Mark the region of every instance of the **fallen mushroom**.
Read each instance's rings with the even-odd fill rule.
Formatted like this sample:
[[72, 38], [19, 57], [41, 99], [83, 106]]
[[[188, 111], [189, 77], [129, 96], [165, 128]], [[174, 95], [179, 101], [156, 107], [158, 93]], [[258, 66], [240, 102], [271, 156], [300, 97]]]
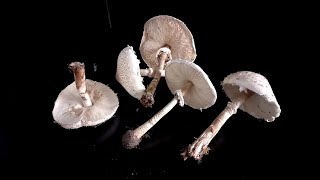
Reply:
[[180, 107], [186, 104], [191, 107], [195, 109], [205, 109], [211, 107], [216, 101], [217, 96], [216, 91], [209, 78], [205, 72], [197, 65], [193, 63], [188, 61], [178, 60], [171, 60], [167, 65], [165, 69], [165, 76], [166, 82], [170, 90], [174, 94], [174, 98], [161, 110], [157, 113], [150, 119], [140, 126], [133, 130], [129, 130], [124, 134], [122, 139], [122, 143], [125, 148], [130, 149], [137, 147], [141, 141], [143, 136], [165, 115], [179, 102]]
[[85, 78], [85, 67], [84, 63], [76, 62], [72, 62], [68, 67], [73, 72], [75, 81], [69, 85], [63, 90], [59, 94], [55, 102], [54, 107], [52, 112], [54, 120], [60, 125], [64, 128], [69, 129], [74, 129], [79, 128], [85, 126], [95, 126], [104, 122], [112, 117], [118, 108], [119, 104], [118, 97], [108, 86], [103, 84], [99, 82], [93, 81]]
[[232, 115], [236, 113], [238, 108], [247, 113], [257, 118], [263, 119], [268, 122], [271, 122], [275, 120], [275, 118], [279, 117], [281, 110], [271, 87], [268, 81], [265, 77], [260, 74], [249, 71], [240, 71], [229, 75], [223, 80], [222, 85], [223, 89], [230, 100], [224, 110], [220, 113], [206, 130], [181, 154], [185, 160], [190, 157], [192, 157], [197, 160], [202, 160], [203, 155], [207, 154], [209, 150], [208, 145], [219, 131], [224, 124]]
[[[127, 46], [119, 53], [117, 61], [116, 79], [124, 88], [130, 95], [138, 99], [140, 99], [145, 90], [145, 87], [143, 83], [143, 76], [153, 77], [154, 73], [153, 69], [151, 68], [144, 69], [140, 69], [140, 61], [138, 60], [134, 50], [133, 50], [132, 46]], [[164, 71], [163, 69], [162, 76], [164, 76]]]
[[117, 61], [116, 79], [124, 88], [130, 95], [138, 99], [140, 99], [145, 89], [145, 87], [143, 83], [143, 79], [140, 74], [140, 65], [139, 67], [140, 62], [137, 58], [137, 57], [132, 47], [133, 46], [127, 46], [119, 53]]
[[193, 62], [197, 55], [193, 37], [187, 26], [180, 20], [174, 17], [166, 15], [160, 15], [152, 18], [147, 21], [144, 26], [143, 36], [142, 37], [139, 50], [143, 60], [150, 67], [155, 71], [153, 78], [146, 90], [143, 94], [140, 100], [144, 107], [151, 107], [154, 103], [154, 94], [161, 77], [161, 73], [167, 63], [172, 59], [182, 59]]

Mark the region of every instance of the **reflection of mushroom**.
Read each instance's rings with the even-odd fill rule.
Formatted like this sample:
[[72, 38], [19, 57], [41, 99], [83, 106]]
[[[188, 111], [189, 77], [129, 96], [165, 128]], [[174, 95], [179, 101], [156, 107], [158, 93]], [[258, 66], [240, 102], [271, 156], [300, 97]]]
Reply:
[[191, 62], [179, 60], [173, 60], [166, 65], [165, 72], [165, 76], [168, 87], [175, 96], [166, 106], [146, 122], [134, 130], [128, 130], [122, 139], [123, 144], [126, 148], [130, 149], [138, 146], [144, 134], [150, 129], [165, 115], [179, 102], [180, 106], [184, 106], [184, 103], [195, 109], [204, 109], [208, 108], [213, 105], [216, 101], [216, 91], [209, 78], [201, 68], [197, 65]]
[[236, 113], [238, 108], [244, 111], [257, 118], [261, 118], [268, 122], [271, 122], [280, 115], [281, 110], [268, 81], [265, 77], [257, 73], [252, 72], [248, 71], [240, 71], [229, 75], [223, 80], [222, 85], [226, 95], [230, 98], [231, 102], [228, 103], [226, 107], [216, 118], [211, 124], [182, 154], [185, 159], [192, 157], [197, 160], [201, 160], [202, 156], [207, 153], [209, 149], [208, 146], [210, 142], [215, 136], [229, 117]]
[[101, 83], [86, 79], [85, 74], [85, 67], [83, 63], [78, 62], [74, 62], [69, 65], [69, 69], [73, 70], [75, 81], [61, 91], [55, 102], [54, 108], [52, 113], [55, 121], [59, 124], [64, 128], [70, 129], [74, 129], [79, 128], [83, 126], [92, 126], [100, 124], [104, 122], [112, 117], [116, 111], [119, 105], [118, 98], [116, 94], [107, 86]]
[[140, 100], [144, 107], [151, 107], [154, 103], [154, 94], [160, 79], [162, 70], [165, 68], [165, 64], [172, 59], [182, 59], [193, 62], [196, 57], [196, 51], [192, 34], [184, 23], [180, 20], [170, 16], [166, 15], [160, 15], [152, 18], [147, 21], [144, 26], [143, 36], [140, 45], [140, 52], [143, 59], [147, 65], [155, 71], [153, 79], [150, 83], [145, 92], [142, 96]]

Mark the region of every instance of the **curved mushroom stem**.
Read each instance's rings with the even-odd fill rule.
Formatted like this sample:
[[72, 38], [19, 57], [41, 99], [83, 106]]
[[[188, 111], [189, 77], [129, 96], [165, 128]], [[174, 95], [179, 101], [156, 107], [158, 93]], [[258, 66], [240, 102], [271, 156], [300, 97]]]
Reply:
[[69, 64], [68, 68], [73, 71], [76, 87], [82, 100], [83, 106], [86, 107], [92, 106], [92, 103], [90, 98], [87, 92], [86, 88], [86, 84], [85, 79], [86, 81], [85, 72], [85, 67], [84, 63], [77, 62], [73, 62]]
[[[155, 72], [152, 68], [149, 68], [145, 69], [140, 69], [140, 75], [143, 76], [148, 76], [149, 78], [153, 78], [155, 74]], [[161, 72], [161, 77], [164, 77], [165, 76], [165, 72], [163, 69]]]
[[[191, 82], [188, 82], [186, 86], [182, 90], [178, 90], [175, 95], [173, 99], [162, 109], [157, 113], [150, 119], [140, 126], [133, 130], [129, 130], [123, 135], [122, 139], [122, 143], [125, 148], [130, 149], [137, 147], [141, 141], [143, 136], [155, 125], [158, 121], [172, 109], [183, 97], [193, 85]], [[182, 105], [184, 104], [179, 104]]]
[[154, 94], [161, 77], [162, 71], [164, 71], [165, 63], [171, 60], [171, 51], [168, 46], [166, 46], [164, 47], [159, 49], [157, 56], [159, 63], [159, 64], [156, 70], [155, 71], [154, 76], [152, 80], [147, 88], [145, 92], [142, 96], [140, 100], [140, 101], [144, 107], [152, 107], [152, 106], [154, 103]]
[[201, 160], [204, 154], [205, 156], [211, 148], [207, 148], [209, 144], [216, 135], [227, 120], [234, 114], [236, 114], [237, 110], [243, 102], [245, 102], [253, 93], [252, 91], [248, 90], [247, 89], [247, 93], [243, 92], [232, 102], [228, 102], [227, 106], [225, 108], [215, 119], [205, 131], [185, 150], [180, 154], [182, 155], [184, 160], [189, 159], [187, 158], [192, 157], [196, 160]]

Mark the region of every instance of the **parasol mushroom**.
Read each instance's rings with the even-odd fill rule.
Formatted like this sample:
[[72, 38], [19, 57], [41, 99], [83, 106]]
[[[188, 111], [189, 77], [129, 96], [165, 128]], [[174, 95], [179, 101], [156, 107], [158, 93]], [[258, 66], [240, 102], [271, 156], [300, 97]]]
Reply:
[[[140, 69], [140, 61], [138, 60], [134, 50], [133, 50], [132, 46], [127, 46], [119, 53], [117, 61], [116, 80], [120, 83], [129, 94], [135, 98], [140, 99], [145, 89], [142, 76], [144, 76], [153, 77], [154, 73], [153, 69], [151, 68], [144, 69]], [[164, 71], [163, 69], [161, 76], [164, 76]]]
[[180, 20], [174, 17], [166, 15], [160, 15], [152, 18], [147, 21], [144, 26], [143, 36], [142, 37], [139, 50], [142, 57], [146, 64], [155, 71], [153, 78], [140, 100], [144, 107], [151, 107], [154, 103], [154, 94], [161, 77], [161, 72], [165, 67], [166, 63], [173, 59], [181, 59], [193, 62], [197, 55], [193, 37], [187, 26]]
[[116, 79], [125, 89], [130, 95], [138, 99], [140, 99], [145, 89], [145, 87], [143, 83], [143, 79], [140, 74], [140, 65], [139, 67], [140, 62], [137, 58], [137, 57], [132, 47], [133, 46], [127, 46], [120, 52], [117, 61]]
[[84, 63], [77, 62], [73, 62], [67, 66], [71, 69], [74, 75], [75, 81], [69, 85], [63, 90], [59, 94], [55, 102], [54, 107], [52, 112], [54, 120], [60, 125], [64, 128], [69, 129], [74, 129], [79, 128], [85, 126], [94, 126], [102, 123], [111, 118], [114, 114], [118, 108], [119, 104], [118, 97], [108, 86], [98, 82], [85, 78], [85, 68]]
[[185, 150], [182, 154], [185, 160], [190, 157], [192, 157], [197, 160], [201, 160], [204, 154], [207, 154], [209, 149], [208, 146], [210, 142], [215, 136], [224, 124], [232, 115], [236, 113], [238, 108], [256, 118], [263, 119], [267, 122], [271, 122], [275, 120], [275, 118], [279, 117], [281, 110], [271, 87], [268, 81], [265, 77], [260, 74], [254, 72], [248, 71], [240, 71], [229, 75], [223, 80], [222, 85], [223, 89], [228, 97], [231, 101], [227, 105], [225, 109], [220, 113], [206, 130]]
[[128, 149], [131, 149], [137, 147], [141, 141], [143, 136], [150, 129], [165, 115], [179, 102], [179, 105], [182, 106], [185, 104], [195, 109], [206, 109], [212, 106], [216, 101], [216, 91], [209, 78], [201, 68], [197, 65], [193, 63], [188, 61], [178, 60], [171, 60], [167, 65], [165, 69], [165, 78], [168, 86], [171, 91], [174, 95], [174, 98], [161, 110], [157, 113], [150, 119], [140, 126], [133, 130], [128, 130], [124, 135], [122, 139], [123, 146]]

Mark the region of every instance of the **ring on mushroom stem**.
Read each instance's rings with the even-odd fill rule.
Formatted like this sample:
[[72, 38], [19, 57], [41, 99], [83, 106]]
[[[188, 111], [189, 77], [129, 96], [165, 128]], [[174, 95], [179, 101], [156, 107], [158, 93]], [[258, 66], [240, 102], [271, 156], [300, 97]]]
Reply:
[[[149, 78], [153, 78], [155, 73], [155, 71], [151, 68], [148, 68], [144, 69], [140, 69], [140, 75], [143, 76], [148, 76]], [[161, 77], [164, 77], [165, 76], [165, 72], [163, 69], [161, 72]]]
[[240, 109], [257, 118], [261, 118], [268, 122], [272, 122], [276, 118], [280, 116], [281, 109], [275, 97], [272, 89], [268, 81], [265, 77], [260, 74], [254, 72], [248, 71], [241, 71], [231, 74], [224, 78], [222, 85], [223, 89], [227, 96], [231, 101], [227, 105], [225, 109], [219, 114], [205, 131], [185, 150], [181, 154], [185, 160], [192, 156], [196, 160], [201, 160], [204, 155], [208, 154], [208, 146], [209, 144], [219, 131], [227, 120]]
[[52, 113], [54, 119], [58, 124], [64, 128], [69, 129], [74, 129], [79, 128], [85, 126], [95, 126], [104, 122], [112, 117], [117, 110], [119, 105], [118, 97], [108, 86], [101, 83], [86, 78], [85, 73], [85, 67], [83, 63], [77, 62], [73, 62], [68, 66], [73, 72], [75, 81], [69, 85], [63, 90], [59, 94], [54, 104], [54, 107]]
[[201, 68], [197, 65], [189, 61], [179, 60], [171, 60], [167, 65], [165, 69], [165, 76], [166, 82], [172, 94], [174, 94], [174, 98], [162, 109], [157, 113], [150, 119], [140, 126], [133, 130], [129, 130], [124, 134], [122, 139], [122, 143], [125, 148], [130, 149], [137, 147], [140, 143], [144, 135], [164, 116], [179, 102], [180, 106], [185, 104], [195, 109], [200, 109], [198, 110], [206, 109], [212, 106], [216, 101], [217, 96], [216, 91], [209, 78]]
[[147, 87], [140, 100], [144, 107], [152, 107], [155, 101], [154, 100], [155, 93], [158, 84], [161, 78], [161, 74], [167, 63], [171, 60], [181, 59], [193, 62], [197, 55], [193, 37], [190, 31], [186, 25], [180, 20], [174, 17], [166, 15], [159, 15], [151, 18], [145, 23], [144, 28], [143, 35], [141, 41], [139, 50], [143, 60], [150, 67], [155, 71], [153, 79]]

